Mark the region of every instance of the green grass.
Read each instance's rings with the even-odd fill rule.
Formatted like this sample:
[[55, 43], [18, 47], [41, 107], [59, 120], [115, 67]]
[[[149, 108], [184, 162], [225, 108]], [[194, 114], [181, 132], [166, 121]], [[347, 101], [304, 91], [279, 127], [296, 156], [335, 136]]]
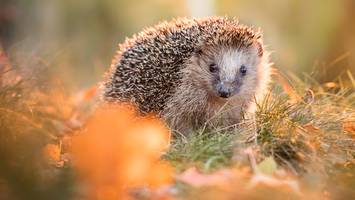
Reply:
[[[306, 77], [304, 81], [294, 76], [286, 86], [279, 83], [274, 84], [273, 89], [257, 107], [255, 124], [256, 128], [256, 136], [252, 128], [237, 128], [236, 132], [221, 132], [217, 130], [204, 130], [192, 133], [185, 137], [179, 136], [174, 139], [170, 151], [163, 157], [172, 163], [180, 171], [192, 166], [196, 166], [207, 172], [223, 167], [240, 164], [238, 152], [247, 147], [258, 149], [257, 160], [262, 160], [266, 157], [271, 156], [276, 160], [279, 166], [296, 175], [300, 175], [312, 171], [316, 167], [321, 167], [320, 171], [335, 171], [334, 165], [354, 163], [355, 151], [355, 144], [350, 134], [344, 130], [343, 125], [345, 121], [354, 120], [355, 114], [354, 105], [355, 99], [354, 86], [350, 84], [346, 87], [328, 88]], [[291, 91], [285, 91], [284, 87], [291, 87]], [[298, 97], [298, 99], [291, 99], [291, 96]], [[314, 162], [319, 164], [314, 166]]]
[[178, 137], [174, 139], [169, 151], [165, 156], [164, 154], [164, 159], [168, 160], [175, 166], [178, 171], [181, 171], [189, 167], [194, 166], [198, 166], [205, 171], [210, 171], [217, 168], [231, 165], [231, 159], [233, 155], [233, 150], [236, 146], [235, 141], [236, 136], [228, 132], [224, 132], [206, 131], [206, 130], [191, 134], [185, 137]]
[[[253, 170], [253, 165], [244, 151], [248, 148], [253, 149], [255, 159], [258, 165], [266, 165], [260, 163], [267, 158], [276, 161], [277, 169], [284, 170], [289, 174], [296, 177], [304, 192], [309, 194], [304, 195], [318, 194], [316, 198], [324, 198], [324, 194], [331, 198], [348, 198], [355, 195], [354, 187], [355, 165], [355, 139], [354, 135], [355, 121], [355, 85], [351, 82], [352, 76], [344, 78], [351, 81], [347, 83], [339, 78], [335, 87], [320, 84], [306, 77], [302, 80], [295, 76], [286, 82], [275, 82], [272, 90], [261, 103], [257, 105], [255, 121], [248, 121], [234, 131], [204, 130], [192, 133], [185, 137], [179, 135], [174, 138], [169, 151], [163, 158], [171, 162], [179, 173], [191, 167], [197, 167], [202, 173], [212, 173], [217, 170], [234, 167], [241, 168], [249, 168]], [[195, 188], [178, 182], [176, 186], [180, 192], [180, 196], [187, 199], [212, 198], [211, 195], [223, 196], [227, 193], [212, 187]], [[257, 189], [251, 195], [248, 191], [245, 196], [238, 196], [243, 199], [255, 198], [264, 199], [266, 194], [271, 195], [278, 199], [282, 199], [286, 193], [280, 189], [274, 190], [270, 188], [261, 191]], [[295, 199], [301, 198], [293, 192], [286, 194]], [[352, 121], [352, 130], [346, 127], [346, 123]], [[241, 193], [229, 195], [234, 198]], [[265, 169], [270, 171], [270, 162]]]
[[[311, 188], [315, 185], [322, 185], [322, 189], [329, 191], [334, 195], [346, 195], [354, 193], [355, 159], [355, 148], [354, 133], [347, 123], [355, 120], [355, 84], [352, 76], [349, 72], [346, 76], [339, 78], [331, 85], [317, 83], [308, 76], [301, 78], [289, 74], [289, 81], [275, 81], [272, 89], [263, 102], [258, 103], [255, 119], [242, 122], [234, 132], [229, 129], [203, 129], [184, 136], [177, 134], [173, 138], [170, 148], [162, 157], [175, 167], [177, 175], [187, 169], [195, 166], [201, 171], [208, 174], [220, 169], [243, 168], [254, 169], [250, 159], [245, 153], [245, 149], [253, 149], [255, 162], [259, 164], [266, 158], [276, 161], [277, 167], [298, 178], [303, 187]], [[45, 199], [49, 196], [54, 196], [58, 199], [69, 198], [73, 191], [75, 182], [69, 168], [54, 168], [43, 162], [41, 151], [46, 144], [51, 143], [59, 144], [62, 137], [59, 124], [63, 124], [65, 117], [58, 112], [48, 112], [48, 107], [55, 110], [59, 106], [44, 99], [37, 99], [38, 95], [31, 96], [36, 90], [29, 84], [22, 82], [15, 84], [0, 87], [0, 180], [0, 191], [7, 190], [2, 183], [11, 189], [9, 197], [15, 194], [19, 199], [29, 197], [39, 199]], [[196, 199], [201, 191], [197, 188], [192, 188], [178, 182], [171, 187], [176, 188], [183, 197]]]

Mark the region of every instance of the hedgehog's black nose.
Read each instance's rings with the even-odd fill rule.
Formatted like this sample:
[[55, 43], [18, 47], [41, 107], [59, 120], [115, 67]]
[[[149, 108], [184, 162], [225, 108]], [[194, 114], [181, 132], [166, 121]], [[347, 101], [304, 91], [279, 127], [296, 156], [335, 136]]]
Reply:
[[220, 97], [225, 98], [227, 98], [231, 96], [231, 92], [222, 90], [223, 91], [220, 91], [218, 92]]
[[223, 98], [227, 98], [231, 96], [232, 96], [233, 91], [234, 89], [233, 90], [233, 85], [231, 83], [227, 83], [221, 82], [216, 85], [217, 87], [216, 86], [218, 96], [222, 97]]
[[231, 96], [233, 89], [229, 87], [227, 87], [223, 84], [218, 84], [217, 87], [217, 92], [219, 96], [223, 98], [227, 98]]

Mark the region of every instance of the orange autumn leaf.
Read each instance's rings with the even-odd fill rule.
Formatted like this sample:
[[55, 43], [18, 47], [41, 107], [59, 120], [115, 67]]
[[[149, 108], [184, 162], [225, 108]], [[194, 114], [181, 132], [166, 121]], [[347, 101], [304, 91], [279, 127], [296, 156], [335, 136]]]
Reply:
[[32, 105], [36, 102], [38, 105], [37, 107], [38, 111], [45, 113], [47, 115], [51, 115], [56, 116], [64, 120], [69, 119], [73, 114], [73, 103], [71, 99], [68, 96], [63, 89], [53, 89], [48, 93], [44, 93], [40, 91], [33, 91], [31, 94], [32, 98], [36, 100], [36, 101], [31, 100], [26, 102], [28, 105]]
[[148, 186], [152, 188], [171, 183], [173, 170], [167, 163], [163, 163], [160, 159], [162, 152], [166, 150], [169, 145], [170, 133], [163, 122], [158, 118], [151, 116], [141, 117], [132, 106], [124, 105], [109, 105], [98, 109], [83, 128], [72, 141], [73, 164], [83, 182], [91, 186], [90, 192], [90, 196], [99, 199], [118, 199], [127, 198], [127, 189], [134, 187]]
[[172, 182], [172, 176], [174, 172], [173, 168], [171, 167], [169, 163], [163, 162], [158, 163], [160, 164], [155, 164], [150, 167], [154, 167], [154, 169], [152, 168], [149, 173], [149, 176], [147, 177], [147, 181], [150, 185], [152, 188], [156, 188], [162, 185], [168, 184]]
[[93, 86], [88, 89], [84, 91], [83, 95], [83, 99], [89, 101], [87, 100], [91, 100], [97, 93], [97, 87], [95, 86]]
[[348, 121], [344, 121], [343, 124], [343, 130], [351, 134], [352, 134], [353, 137], [355, 137], [355, 120], [350, 120]]
[[230, 170], [220, 170], [211, 174], [203, 174], [198, 171], [195, 167], [188, 169], [177, 177], [177, 180], [188, 184], [196, 187], [207, 186], [223, 185], [229, 183], [233, 177], [234, 176], [232, 171]]
[[339, 84], [334, 82], [328, 82], [323, 85], [327, 88], [338, 88], [339, 86]]
[[276, 76], [278, 81], [281, 85], [284, 91], [289, 95], [292, 102], [298, 102], [302, 100], [302, 99], [297, 93], [293, 87], [288, 80], [286, 76], [285, 76], [276, 69], [275, 68], [273, 73], [275, 77]]
[[309, 132], [319, 132], [320, 131], [319, 127], [317, 127], [314, 125], [310, 123], [307, 124], [302, 127]]
[[256, 187], [262, 185], [270, 187], [281, 188], [287, 189], [295, 193], [296, 194], [301, 195], [299, 184], [296, 180], [287, 178], [278, 178], [271, 176], [260, 174], [255, 174], [251, 179], [247, 187], [251, 189]]
[[44, 147], [43, 152], [43, 153], [45, 157], [46, 158], [51, 161], [56, 161], [56, 162], [60, 160], [61, 150], [61, 149], [58, 145], [52, 144], [48, 144]]

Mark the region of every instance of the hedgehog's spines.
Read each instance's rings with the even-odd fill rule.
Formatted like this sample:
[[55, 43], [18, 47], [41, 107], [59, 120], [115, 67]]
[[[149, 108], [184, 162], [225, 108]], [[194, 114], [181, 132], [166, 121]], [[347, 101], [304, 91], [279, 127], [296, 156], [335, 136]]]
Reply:
[[174, 19], [170, 22], [163, 21], [154, 27], [148, 28], [130, 38], [126, 38], [117, 51], [111, 65], [111, 70], [106, 82], [103, 85], [104, 90], [103, 98], [108, 101], [129, 101], [137, 105], [143, 113], [148, 112], [155, 112], [159, 113], [166, 108], [166, 104], [172, 95], [182, 82], [183, 70], [189, 60], [199, 49], [214, 46], [232, 47], [237, 49], [246, 48], [254, 44], [258, 46], [259, 56], [263, 55], [262, 33], [244, 25], [240, 25], [238, 18], [218, 17], [212, 17], [201, 19], [192, 19], [182, 18]]

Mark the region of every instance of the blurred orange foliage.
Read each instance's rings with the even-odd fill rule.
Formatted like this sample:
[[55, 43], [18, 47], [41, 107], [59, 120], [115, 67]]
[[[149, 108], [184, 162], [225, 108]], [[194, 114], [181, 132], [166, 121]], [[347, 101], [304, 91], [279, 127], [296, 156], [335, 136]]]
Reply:
[[348, 120], [343, 122], [343, 129], [346, 133], [347, 132], [353, 136], [351, 137], [354, 137], [355, 139], [355, 119], [350, 119]]
[[107, 105], [100, 108], [89, 118], [88, 122], [83, 128], [73, 139], [72, 148], [74, 168], [78, 171], [79, 177], [83, 184], [88, 185], [88, 194], [90, 199], [128, 199], [127, 189], [139, 187], [149, 187], [153, 188], [170, 183], [172, 179], [173, 170], [168, 164], [160, 160], [161, 153], [168, 148], [170, 140], [170, 133], [163, 122], [154, 116], [148, 116], [142, 117], [137, 114], [135, 109], [131, 106], [125, 105]]
[[44, 147], [43, 152], [44, 156], [49, 160], [54, 161], [56, 162], [60, 160], [61, 150], [59, 146], [54, 144], [48, 144]]

